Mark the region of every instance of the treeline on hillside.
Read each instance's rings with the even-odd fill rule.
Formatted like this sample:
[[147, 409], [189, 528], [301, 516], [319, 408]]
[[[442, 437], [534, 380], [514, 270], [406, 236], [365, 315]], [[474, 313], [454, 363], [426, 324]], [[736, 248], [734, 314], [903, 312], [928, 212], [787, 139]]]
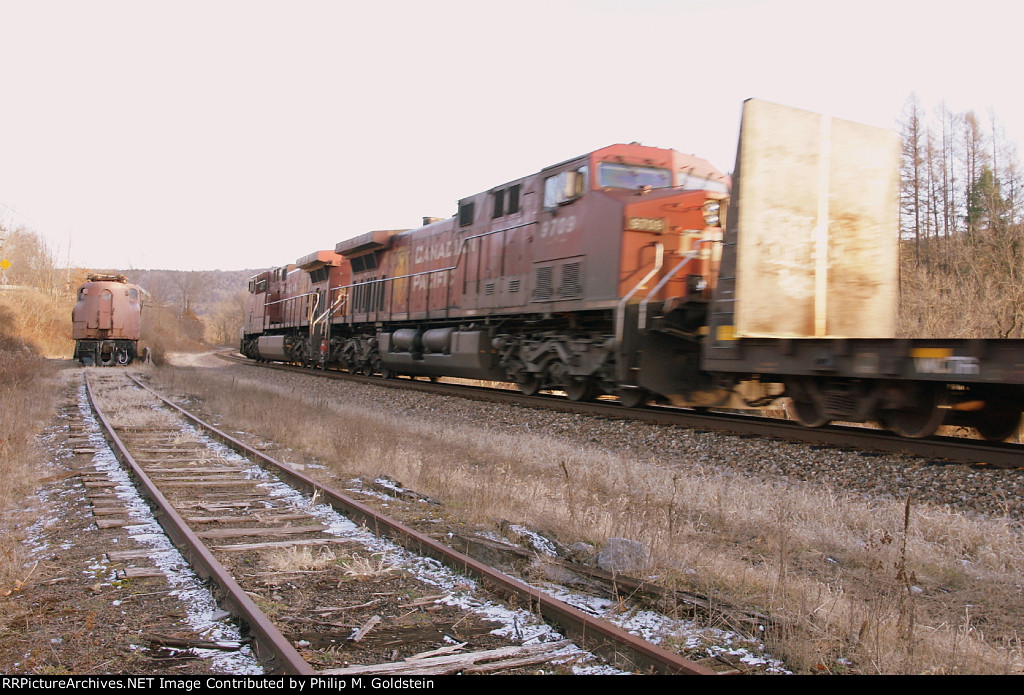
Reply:
[[71, 332], [70, 317], [73, 293], [68, 292], [67, 287], [71, 280], [70, 275], [57, 270], [52, 253], [38, 235], [22, 228], [9, 230], [0, 225], [0, 256], [10, 264], [0, 271], [0, 283], [4, 288], [0, 295], [0, 349], [58, 357], [71, 355]]
[[984, 122], [972, 111], [953, 113], [943, 103], [927, 111], [915, 93], [907, 99], [900, 123], [902, 142], [901, 193], [901, 265], [900, 336], [907, 337], [1024, 338], [1024, 186], [1015, 144], [1008, 142], [994, 112], [989, 112]]
[[242, 324], [249, 278], [260, 270], [212, 271], [132, 270], [103, 271], [123, 273], [130, 281], [144, 288], [149, 294], [146, 305], [156, 312], [178, 318], [190, 341], [202, 341], [214, 345], [235, 345], [238, 341]]

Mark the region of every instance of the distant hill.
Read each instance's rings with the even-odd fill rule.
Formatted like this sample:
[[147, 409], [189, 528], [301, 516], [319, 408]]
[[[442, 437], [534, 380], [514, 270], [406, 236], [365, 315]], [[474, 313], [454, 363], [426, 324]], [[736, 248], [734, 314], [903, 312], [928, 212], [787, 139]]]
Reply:
[[[180, 313], [191, 312], [201, 317], [218, 311], [227, 304], [238, 305], [240, 293], [244, 298], [250, 277], [266, 269], [253, 269], [226, 271], [190, 271], [130, 269], [93, 269], [89, 272], [116, 273], [125, 275], [131, 282], [139, 285], [149, 293], [149, 304], [175, 309]], [[244, 308], [244, 300], [239, 307], [240, 313]]]

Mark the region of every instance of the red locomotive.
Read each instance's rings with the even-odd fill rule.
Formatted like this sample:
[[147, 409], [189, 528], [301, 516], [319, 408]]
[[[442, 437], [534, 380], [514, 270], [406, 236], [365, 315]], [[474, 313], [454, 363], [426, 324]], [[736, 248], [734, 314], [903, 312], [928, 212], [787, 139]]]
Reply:
[[136, 285], [128, 283], [124, 275], [111, 275], [89, 274], [85, 283], [79, 287], [76, 302], [72, 312], [73, 338], [76, 342], [74, 357], [83, 365], [128, 365], [137, 357], [137, 347], [141, 328], [142, 290]]
[[703, 159], [672, 151], [630, 144], [610, 146], [459, 201], [457, 215], [411, 230], [371, 232], [253, 278], [242, 351], [250, 357], [341, 367], [365, 373], [448, 376], [516, 382], [525, 393], [561, 388], [576, 400], [607, 392], [634, 403], [644, 399], [650, 386], [642, 379], [645, 341], [632, 327], [641, 309], [654, 317], [670, 297], [673, 303], [672, 332], [691, 337], [691, 362], [696, 368], [702, 316], [715, 277], [728, 179]]
[[796, 418], [811, 427], [834, 420], [879, 422], [902, 436], [927, 437], [945, 420], [973, 426], [986, 438], [1003, 439], [1017, 427], [1024, 404], [1024, 353], [1016, 341], [907, 341], [894, 339], [898, 243], [898, 143], [893, 133], [751, 99], [746, 103], [731, 199], [728, 178], [701, 158], [635, 144], [610, 146], [460, 200], [454, 217], [426, 220], [420, 229], [371, 231], [252, 278], [241, 351], [250, 358], [345, 369], [366, 374], [444, 376], [515, 382], [525, 394], [558, 389], [576, 401], [611, 394], [630, 407], [654, 398], [697, 407], [762, 404], [782, 394], [792, 397]]

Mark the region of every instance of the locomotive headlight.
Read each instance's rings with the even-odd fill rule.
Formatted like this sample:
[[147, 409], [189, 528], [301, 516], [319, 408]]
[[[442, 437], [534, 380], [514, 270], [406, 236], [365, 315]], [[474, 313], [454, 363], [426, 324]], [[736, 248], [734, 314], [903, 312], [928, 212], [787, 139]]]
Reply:
[[719, 226], [720, 222], [720, 218], [721, 206], [719, 201], [715, 200], [709, 200], [704, 203], [702, 210], [703, 216], [706, 226]]

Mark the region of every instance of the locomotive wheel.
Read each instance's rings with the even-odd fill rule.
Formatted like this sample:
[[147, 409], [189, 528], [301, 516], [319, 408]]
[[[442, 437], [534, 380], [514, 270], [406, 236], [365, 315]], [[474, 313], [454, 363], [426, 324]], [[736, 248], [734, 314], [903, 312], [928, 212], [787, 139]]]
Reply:
[[647, 402], [651, 398], [651, 394], [643, 388], [636, 388], [634, 389], [623, 389], [618, 394], [619, 403], [624, 407], [629, 408], [639, 407]]
[[900, 436], [910, 438], [923, 438], [934, 434], [945, 418], [947, 411], [940, 408], [940, 387], [932, 384], [919, 383], [908, 385], [907, 399], [909, 406], [905, 408], [880, 411], [879, 420], [887, 429]]
[[580, 402], [593, 400], [596, 394], [596, 385], [592, 379], [586, 378], [579, 380], [574, 380], [569, 382], [565, 389], [568, 398], [572, 401]]
[[532, 396], [536, 395], [540, 392], [542, 385], [542, 381], [540, 377], [535, 375], [529, 375], [524, 378], [523, 381], [518, 382], [518, 387], [521, 393], [528, 396]]
[[370, 375], [376, 374], [383, 379], [389, 379], [394, 375], [391, 369], [385, 366], [381, 360], [377, 358], [373, 363]]
[[982, 409], [977, 412], [977, 420], [972, 424], [981, 437], [989, 441], [1004, 441], [1015, 434], [1021, 425], [1021, 411], [1011, 406], [996, 402], [987, 401]]

